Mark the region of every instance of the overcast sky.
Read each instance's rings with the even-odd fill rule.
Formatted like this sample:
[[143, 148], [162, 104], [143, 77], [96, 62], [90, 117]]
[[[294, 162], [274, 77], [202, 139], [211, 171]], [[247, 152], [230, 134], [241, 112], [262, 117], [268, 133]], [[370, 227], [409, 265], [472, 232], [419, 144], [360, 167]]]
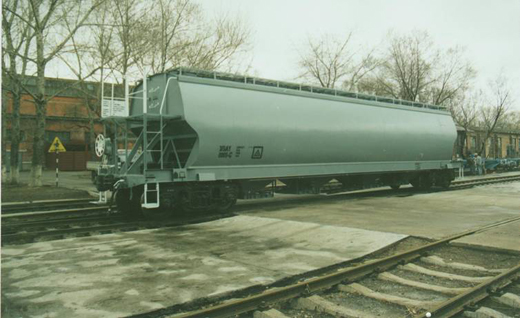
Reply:
[[478, 72], [478, 84], [484, 86], [502, 70], [509, 79], [514, 92], [516, 109], [520, 111], [520, 0], [381, 0], [194, 0], [202, 5], [207, 15], [217, 15], [227, 13], [240, 15], [252, 30], [252, 65], [254, 74], [261, 77], [282, 80], [293, 80], [298, 74], [298, 50], [305, 42], [308, 36], [314, 37], [324, 34], [344, 35], [353, 30], [355, 43], [367, 47], [378, 45], [383, 41], [389, 30], [399, 33], [407, 33], [415, 29], [426, 30], [440, 47], [463, 46], [466, 50], [466, 56]]

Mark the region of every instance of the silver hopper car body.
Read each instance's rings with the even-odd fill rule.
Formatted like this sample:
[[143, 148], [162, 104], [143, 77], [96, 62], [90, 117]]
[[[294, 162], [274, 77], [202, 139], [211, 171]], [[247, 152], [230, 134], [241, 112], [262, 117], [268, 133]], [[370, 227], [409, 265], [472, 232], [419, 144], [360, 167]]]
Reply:
[[[117, 191], [116, 200], [120, 209], [139, 214], [139, 208], [225, 209], [230, 207], [237, 199], [270, 196], [275, 190], [291, 193], [319, 193], [333, 181], [336, 188], [349, 189], [386, 185], [396, 188], [408, 183], [420, 188], [428, 188], [434, 185], [447, 186], [453, 178], [452, 150], [456, 136], [456, 129], [450, 113], [441, 107], [347, 92], [226, 74], [186, 69], [178, 69], [152, 76], [137, 86], [130, 104], [130, 115], [125, 118], [109, 118], [124, 123], [127, 133], [138, 136], [133, 149], [128, 149], [124, 164], [109, 163], [101, 171], [97, 183], [99, 189]], [[122, 142], [122, 137], [113, 136], [112, 143]], [[114, 161], [118, 157], [107, 154]]]

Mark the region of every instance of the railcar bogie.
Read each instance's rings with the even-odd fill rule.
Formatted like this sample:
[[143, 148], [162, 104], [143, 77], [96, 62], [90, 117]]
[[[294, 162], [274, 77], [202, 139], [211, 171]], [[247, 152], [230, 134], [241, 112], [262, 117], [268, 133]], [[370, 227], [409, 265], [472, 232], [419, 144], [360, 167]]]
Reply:
[[114, 194], [115, 198], [114, 199], [118, 211], [129, 216], [134, 217], [140, 217], [142, 214], [141, 203], [141, 199], [143, 192], [143, 186], [136, 186], [138, 187], [120, 189], [116, 190]]

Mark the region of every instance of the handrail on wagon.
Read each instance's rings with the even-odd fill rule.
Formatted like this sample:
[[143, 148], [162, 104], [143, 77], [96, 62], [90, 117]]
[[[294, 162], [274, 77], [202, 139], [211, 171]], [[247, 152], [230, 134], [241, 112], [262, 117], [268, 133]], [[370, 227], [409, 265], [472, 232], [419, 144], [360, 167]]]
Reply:
[[166, 97], [167, 92], [169, 88], [170, 81], [176, 78], [170, 77], [167, 81], [165, 90], [164, 91], [162, 100], [161, 105], [159, 111], [159, 115], [162, 115], [162, 111], [165, 103]]
[[387, 97], [351, 92], [347, 91], [315, 86], [267, 79], [245, 76], [213, 71], [209, 71], [192, 68], [185, 68], [182, 67], [169, 70], [169, 72], [177, 73], [178, 75], [228, 81], [246, 84], [258, 85], [302, 91], [318, 94], [324, 94], [342, 97], [361, 99], [394, 104], [399, 105], [447, 111], [445, 106], [434, 105], [425, 103], [404, 100]]

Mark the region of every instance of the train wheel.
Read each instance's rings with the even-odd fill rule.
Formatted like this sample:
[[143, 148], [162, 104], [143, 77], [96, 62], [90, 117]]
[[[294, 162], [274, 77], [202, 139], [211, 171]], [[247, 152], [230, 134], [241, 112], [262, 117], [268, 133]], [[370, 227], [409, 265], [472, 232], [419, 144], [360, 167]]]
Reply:
[[445, 181], [441, 182], [440, 186], [445, 189], [448, 189], [449, 188], [451, 184], [451, 180], [443, 180]]
[[430, 176], [423, 176], [421, 182], [420, 188], [425, 190], [429, 190], [433, 185], [433, 181]]
[[447, 178], [442, 178], [441, 180], [437, 181], [436, 180], [436, 185], [445, 189], [449, 188], [451, 184], [451, 180], [450, 180]]
[[410, 181], [411, 185], [415, 188], [423, 190], [427, 190], [431, 188], [433, 185], [433, 181], [430, 175], [424, 174], [426, 175], [420, 175], [416, 178]]
[[217, 209], [218, 212], [225, 212], [232, 208], [236, 203], [238, 199], [234, 198], [232, 199], [227, 199], [222, 202], [218, 204]]
[[115, 197], [115, 201], [117, 208], [119, 212], [132, 217], [141, 217], [142, 215], [141, 207], [140, 202], [140, 197], [138, 189], [134, 189], [134, 193], [131, 194], [131, 189], [121, 189], [116, 191]]
[[168, 209], [163, 207], [155, 208], [150, 208], [150, 209], [142, 207], [142, 204], [144, 204], [144, 193], [142, 193], [140, 197], [139, 204], [141, 212], [141, 215], [146, 219], [161, 219], [171, 217], [174, 210], [172, 209]]

